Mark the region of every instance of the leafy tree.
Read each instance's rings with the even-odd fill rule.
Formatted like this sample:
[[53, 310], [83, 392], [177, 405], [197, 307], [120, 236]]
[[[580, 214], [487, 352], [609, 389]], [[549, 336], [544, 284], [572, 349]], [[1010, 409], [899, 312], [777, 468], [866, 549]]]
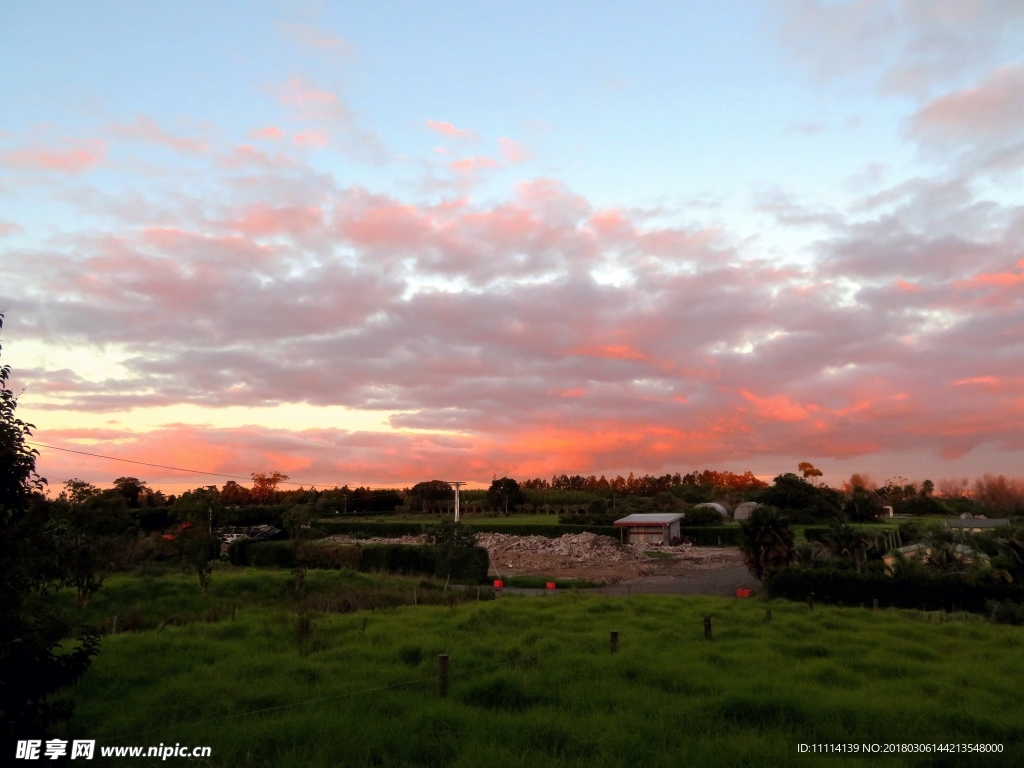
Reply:
[[821, 477], [824, 474], [809, 462], [800, 462], [797, 469], [801, 472], [804, 479], [809, 481], [813, 478]]
[[271, 503], [277, 499], [277, 488], [283, 482], [288, 480], [289, 476], [276, 471], [270, 474], [262, 473], [254, 473], [251, 475], [253, 482], [253, 487], [250, 493], [252, 501], [258, 504], [264, 504]]
[[860, 485], [855, 485], [850, 492], [849, 498], [844, 507], [844, 513], [850, 520], [859, 521], [873, 520], [881, 515], [883, 511], [882, 501], [877, 493]]
[[242, 506], [251, 502], [251, 493], [249, 489], [233, 480], [229, 480], [223, 487], [220, 492], [220, 502], [226, 506]]
[[[16, 418], [17, 396], [9, 389], [10, 367], [0, 365], [0, 736], [7, 745], [13, 738], [40, 738], [53, 723], [70, 715], [70, 704], [52, 701], [52, 695], [79, 680], [99, 648], [99, 635], [93, 630], [83, 630], [76, 645], [70, 648], [64, 643], [71, 629], [55, 610], [54, 591], [67, 580], [52, 535], [47, 503], [40, 492], [46, 481], [36, 473], [37, 452], [27, 444], [34, 426]], [[0, 329], [4, 319], [0, 312]]]
[[145, 482], [133, 477], [121, 477], [114, 480], [113, 485], [116, 490], [125, 498], [129, 506], [133, 508], [137, 508], [141, 505], [140, 500], [149, 494], [150, 490]]
[[488, 501], [492, 509], [503, 509], [507, 515], [510, 504], [514, 509], [516, 504], [524, 503], [525, 498], [517, 481], [511, 478], [505, 477], [493, 480], [487, 492]]
[[283, 516], [283, 523], [291, 540], [296, 564], [292, 570], [293, 582], [293, 590], [296, 595], [301, 595], [308, 566], [309, 549], [308, 544], [311, 539], [315, 538], [319, 531], [314, 527], [315, 507], [309, 503], [291, 507]]
[[827, 519], [842, 514], [843, 495], [839, 492], [826, 486], [815, 486], [791, 472], [775, 477], [773, 485], [758, 493], [755, 500], [765, 505], [772, 506], [784, 511], [793, 517], [816, 519]]
[[77, 604], [80, 609], [86, 607], [94, 593], [100, 589], [104, 580], [124, 558], [137, 529], [124, 496], [115, 490], [103, 491], [80, 480], [68, 480], [58, 498], [51, 506], [55, 525], [54, 532], [60, 560], [77, 592]]
[[446, 482], [438, 480], [417, 483], [410, 491], [408, 497], [410, 506], [421, 506], [422, 512], [427, 513], [432, 506], [443, 500], [453, 498], [451, 486]]
[[776, 509], [763, 505], [756, 508], [748, 519], [741, 522], [743, 538], [740, 548], [744, 556], [745, 563], [752, 574], [760, 580], [773, 570], [790, 565], [796, 561], [797, 555], [794, 545], [794, 535], [788, 524], [787, 519]]
[[440, 572], [446, 574], [445, 590], [447, 587], [455, 564], [464, 553], [477, 545], [477, 535], [461, 524], [446, 518], [428, 534], [428, 541], [438, 548]]
[[98, 487], [85, 481], [75, 478], [66, 481], [58, 499], [63, 500], [76, 505], [81, 504], [91, 498], [100, 494], [102, 490]]
[[180, 523], [174, 533], [165, 535], [164, 538], [174, 542], [182, 562], [192, 568], [198, 576], [201, 595], [207, 596], [212, 573], [212, 563], [220, 557], [220, 541], [214, 533], [214, 523], [221, 509], [219, 494], [215, 486], [208, 487], [187, 491], [179, 497], [172, 506], [171, 513]]

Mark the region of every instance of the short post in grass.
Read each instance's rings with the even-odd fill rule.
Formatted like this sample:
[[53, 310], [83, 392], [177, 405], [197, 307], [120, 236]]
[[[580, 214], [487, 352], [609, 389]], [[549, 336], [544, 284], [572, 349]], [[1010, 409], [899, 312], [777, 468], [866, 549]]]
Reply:
[[807, 604], [810, 611], [813, 611], [814, 604], [813, 603], [813, 592], [808, 595], [807, 600]]
[[772, 613], [771, 609], [767, 609], [765, 613], [765, 622], [767, 623], [771, 623], [772, 619]]
[[704, 614], [704, 636], [706, 640], [712, 640], [712, 618], [710, 614]]
[[873, 610], [877, 611], [879, 606], [878, 605], [878, 599], [874, 597], [873, 602]]
[[618, 652], [619, 646], [619, 635], [618, 631], [610, 631], [610, 652], [613, 654]]
[[449, 681], [450, 659], [449, 654], [439, 654], [437, 658], [437, 669], [438, 679], [437, 683], [438, 689], [438, 696], [444, 698], [448, 695]]

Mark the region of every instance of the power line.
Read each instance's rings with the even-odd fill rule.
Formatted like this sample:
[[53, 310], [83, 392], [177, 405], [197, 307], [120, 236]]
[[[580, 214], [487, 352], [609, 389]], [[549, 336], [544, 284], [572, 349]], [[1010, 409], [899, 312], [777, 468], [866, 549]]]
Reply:
[[[171, 466], [127, 459], [49, 445], [31, 441], [26, 441], [30, 445], [65, 452], [133, 464], [182, 472], [221, 477], [239, 480], [251, 481], [252, 477], [247, 477]], [[299, 486], [312, 485], [317, 484], [302, 483], [291, 481], [278, 481], [282, 484]], [[391, 493], [392, 489], [366, 489], [375, 492]]]

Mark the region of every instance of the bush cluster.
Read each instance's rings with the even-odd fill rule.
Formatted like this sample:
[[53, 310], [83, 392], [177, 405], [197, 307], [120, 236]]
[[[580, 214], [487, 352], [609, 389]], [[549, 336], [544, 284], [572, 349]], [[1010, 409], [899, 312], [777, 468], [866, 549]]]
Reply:
[[769, 573], [763, 583], [768, 596], [803, 601], [812, 593], [816, 602], [829, 603], [843, 603], [849, 606], [862, 604], [870, 606], [875, 598], [881, 607], [895, 607], [927, 610], [962, 610], [976, 612], [991, 612], [990, 601], [1009, 601], [1013, 604], [1024, 602], [1024, 586], [971, 579], [960, 575], [916, 570], [890, 575], [879, 573], [858, 573], [854, 571], [829, 568], [782, 568]]
[[[443, 577], [447, 576], [447, 568], [437, 547], [433, 545], [342, 545], [312, 542], [303, 547], [303, 564], [309, 569], [338, 569], [345, 568], [367, 572], [379, 571], [407, 574], [429, 575]], [[232, 564], [248, 566], [291, 568], [299, 565], [293, 541], [256, 541], [242, 539], [233, 543], [228, 551]], [[453, 558], [451, 576], [457, 582], [486, 583], [489, 562], [487, 551], [479, 546], [459, 551]]]

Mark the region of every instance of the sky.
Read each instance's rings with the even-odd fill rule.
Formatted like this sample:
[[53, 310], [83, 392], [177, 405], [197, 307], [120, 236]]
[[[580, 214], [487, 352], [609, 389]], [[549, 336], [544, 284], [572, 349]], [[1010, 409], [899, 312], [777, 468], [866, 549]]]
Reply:
[[749, 470], [767, 479], [811, 460], [834, 486], [857, 471], [884, 480], [1024, 474], [1024, 5], [1017, 0], [725, 0], [717, 3], [615, 2], [55, 3], [8, 0], [0, 17], [0, 309], [6, 313], [2, 363], [12, 366], [20, 417], [36, 425], [40, 471], [54, 487], [73, 476], [103, 485], [127, 474], [172, 491], [225, 479], [100, 459], [55, 448], [237, 476], [280, 470], [304, 485], [406, 485], [432, 478], [487, 484], [493, 477]]

